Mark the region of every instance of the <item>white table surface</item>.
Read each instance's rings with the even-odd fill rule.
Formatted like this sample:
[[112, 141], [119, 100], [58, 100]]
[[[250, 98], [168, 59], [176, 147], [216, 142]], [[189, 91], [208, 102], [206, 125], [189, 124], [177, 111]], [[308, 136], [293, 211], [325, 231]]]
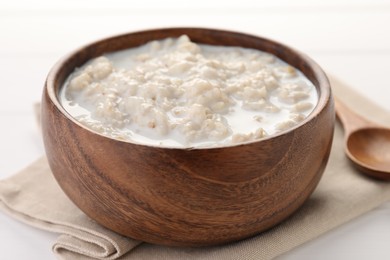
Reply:
[[[34, 1], [2, 0], [0, 4], [0, 145], [0, 179], [13, 174], [44, 154], [44, 150], [31, 106], [40, 100], [45, 77], [52, 66], [60, 57], [85, 43], [114, 34], [149, 28], [172, 26], [200, 26], [236, 30], [264, 36], [283, 42], [306, 53], [314, 59], [325, 69], [347, 82], [355, 89], [378, 103], [390, 112], [390, 9], [390, 2], [385, 0], [332, 0], [317, 2], [307, 0], [289, 1], [223, 1], [190, 1], [158, 1], [144, 0], [137, 4], [126, 1], [75, 0], [59, 1], [38, 0]], [[390, 202], [284, 255], [282, 259], [390, 259]], [[57, 235], [38, 230], [14, 220], [0, 212], [0, 259], [54, 259], [51, 246]]]

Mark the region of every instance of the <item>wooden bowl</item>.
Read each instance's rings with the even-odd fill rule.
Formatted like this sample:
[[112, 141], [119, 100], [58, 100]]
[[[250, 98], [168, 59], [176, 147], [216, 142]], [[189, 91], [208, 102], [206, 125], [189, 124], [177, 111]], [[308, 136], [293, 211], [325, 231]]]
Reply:
[[[48, 76], [43, 94], [42, 107], [42, 123], [45, 148], [51, 169], [60, 186], [72, 201], [91, 218], [106, 227], [123, 235], [151, 243], [178, 246], [202, 246], [219, 244], [238, 240], [252, 236], [281, 222], [299, 208], [314, 190], [321, 177], [327, 162], [332, 142], [334, 123], [334, 110], [330, 87], [326, 76], [319, 66], [306, 56], [284, 45], [264, 38], [233, 32], [209, 29], [191, 28], [171, 28], [136, 32], [102, 40], [80, 48], [57, 63]], [[302, 71], [316, 86], [319, 96], [319, 102], [309, 117], [293, 128], [262, 140], [233, 146], [218, 148], [198, 149], [160, 148], [111, 139], [93, 131], [80, 124], [66, 112], [59, 102], [59, 91], [66, 78], [73, 70], [92, 58], [106, 53], [140, 45], [152, 40], [179, 36], [186, 33], [194, 42], [214, 45], [237, 46], [257, 49], [271, 53]]]

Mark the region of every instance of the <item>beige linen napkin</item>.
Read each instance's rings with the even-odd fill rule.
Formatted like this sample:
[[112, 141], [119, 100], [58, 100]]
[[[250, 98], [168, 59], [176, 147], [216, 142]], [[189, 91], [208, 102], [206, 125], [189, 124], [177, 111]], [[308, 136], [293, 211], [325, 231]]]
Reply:
[[[13, 217], [33, 226], [61, 234], [53, 247], [55, 254], [64, 259], [89, 259], [93, 258], [106, 259], [253, 259], [271, 259], [342, 224], [390, 199], [390, 183], [381, 182], [365, 177], [354, 170], [348, 162], [343, 152], [342, 129], [337, 124], [333, 146], [328, 166], [318, 187], [305, 205], [286, 221], [270, 230], [259, 235], [242, 241], [221, 246], [202, 248], [177, 248], [160, 246], [144, 243], [123, 237], [98, 225], [83, 214], [62, 192], [52, 176], [45, 157], [40, 159], [19, 173], [8, 179], [0, 181], [0, 209], [8, 213]], [[346, 86], [333, 78], [332, 83], [334, 93], [358, 112], [376, 121], [390, 125], [390, 119], [389, 114], [354, 92]]]

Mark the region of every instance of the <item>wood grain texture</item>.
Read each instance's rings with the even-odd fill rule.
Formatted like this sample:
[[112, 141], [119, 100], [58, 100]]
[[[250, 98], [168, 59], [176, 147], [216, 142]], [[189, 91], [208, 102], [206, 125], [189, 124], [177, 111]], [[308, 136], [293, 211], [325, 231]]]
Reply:
[[390, 129], [377, 124], [357, 114], [336, 98], [335, 101], [336, 113], [344, 128], [345, 142], [345, 151], [352, 164], [361, 172], [370, 176], [378, 179], [390, 181]]
[[[328, 159], [332, 141], [334, 122], [334, 112], [329, 83], [323, 71], [308, 57], [285, 46], [260, 37], [218, 30], [191, 28], [171, 28], [137, 32], [102, 40], [79, 49], [57, 63], [48, 76], [42, 98], [42, 125], [45, 147], [50, 166], [59, 184], [72, 201], [89, 216], [104, 226], [129, 237], [152, 243], [177, 246], [202, 246], [220, 244], [252, 236], [279, 223], [293, 213], [312, 193], [320, 179]], [[195, 42], [208, 44], [249, 47], [272, 53], [299, 69], [316, 85], [320, 101], [310, 116], [294, 128], [263, 140], [230, 147], [205, 149], [175, 149], [146, 146], [110, 139], [87, 129], [68, 115], [58, 102], [58, 93], [65, 79], [74, 69], [92, 58], [104, 53], [136, 46], [152, 40], [179, 36], [185, 33]]]

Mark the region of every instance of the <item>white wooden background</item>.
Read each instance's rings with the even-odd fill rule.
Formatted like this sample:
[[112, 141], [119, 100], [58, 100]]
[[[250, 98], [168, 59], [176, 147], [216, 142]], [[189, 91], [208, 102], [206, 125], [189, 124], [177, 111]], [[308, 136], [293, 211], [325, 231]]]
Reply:
[[[390, 111], [390, 0], [337, 0], [319, 1], [301, 0], [291, 1], [285, 0], [251, 1], [247, 0], [225, 1], [155, 1], [149, 0], [137, 1], [113, 0], [109, 1], [95, 0], [0, 0], [0, 178], [8, 177], [45, 153], [43, 148], [31, 106], [40, 100], [44, 80], [51, 67], [61, 56], [90, 41], [120, 33], [149, 28], [172, 26], [197, 26], [236, 30], [259, 35], [283, 42], [306, 53], [318, 62], [324, 69], [340, 78], [371, 99]], [[390, 202], [379, 208], [286, 254], [283, 259], [390, 259]], [[12, 219], [0, 212], [0, 259], [52, 259], [51, 246], [56, 236], [27, 226]]]

